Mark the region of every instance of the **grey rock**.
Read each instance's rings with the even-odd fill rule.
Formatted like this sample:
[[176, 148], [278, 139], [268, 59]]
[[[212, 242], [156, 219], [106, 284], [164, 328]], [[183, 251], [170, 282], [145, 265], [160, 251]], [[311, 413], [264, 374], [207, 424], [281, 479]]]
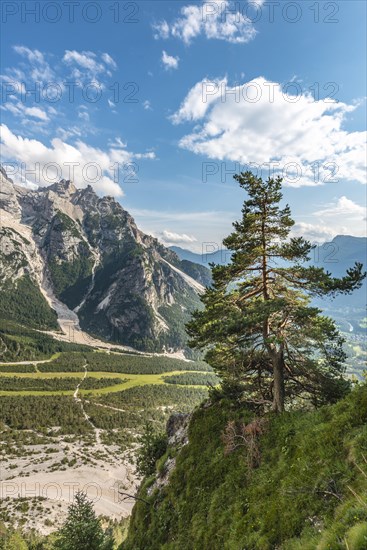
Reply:
[[173, 413], [169, 418], [167, 422], [166, 429], [167, 434], [168, 438], [168, 443], [170, 446], [181, 447], [188, 443], [188, 428], [192, 414], [177, 413]]

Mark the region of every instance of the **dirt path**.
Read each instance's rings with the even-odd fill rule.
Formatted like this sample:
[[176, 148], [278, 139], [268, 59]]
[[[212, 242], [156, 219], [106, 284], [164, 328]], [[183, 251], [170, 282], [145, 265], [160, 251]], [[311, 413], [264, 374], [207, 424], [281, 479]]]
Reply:
[[43, 364], [48, 363], [54, 360], [55, 358], [54, 356], [46, 360], [36, 360], [13, 362], [0, 362], [0, 366], [23, 365], [31, 365], [36, 366], [39, 364]]
[[[100, 403], [94, 402], [96, 403], [92, 403], [96, 406], [107, 409], [119, 412], [126, 412], [126, 410], [124, 409], [119, 408], [107, 405]], [[90, 401], [85, 401], [88, 403], [90, 403]]]
[[88, 364], [87, 362], [86, 364], [82, 366], [85, 372], [83, 377], [76, 387], [73, 397], [76, 403], [81, 407], [82, 413], [86, 421], [90, 424], [93, 429], [95, 434], [96, 442], [98, 449], [106, 453], [105, 447], [101, 444], [101, 430], [96, 427], [93, 423], [88, 415], [84, 409], [83, 400], [78, 397], [79, 390], [81, 385], [87, 376], [88, 372], [87, 368]]

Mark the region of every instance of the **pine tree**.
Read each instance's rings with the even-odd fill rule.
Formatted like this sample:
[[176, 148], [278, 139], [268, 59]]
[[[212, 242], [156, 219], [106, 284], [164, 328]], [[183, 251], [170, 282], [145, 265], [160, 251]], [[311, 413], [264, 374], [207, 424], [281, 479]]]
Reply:
[[59, 531], [55, 545], [56, 550], [108, 550], [113, 548], [112, 541], [107, 538], [104, 533], [101, 524], [94, 511], [92, 503], [83, 492], [78, 491], [75, 496], [75, 502], [71, 504], [68, 510], [68, 514], [64, 524]]
[[188, 327], [192, 347], [206, 350], [206, 359], [225, 381], [232, 380], [244, 382], [248, 400], [266, 406], [271, 404], [274, 411], [283, 411], [286, 399], [305, 398], [316, 404], [335, 401], [347, 390], [348, 384], [343, 377], [345, 356], [342, 347], [343, 341], [333, 321], [321, 314], [321, 310], [310, 305], [311, 298], [317, 296], [334, 296], [338, 293], [349, 293], [360, 287], [366, 274], [362, 272], [363, 264], [356, 263], [343, 278], [337, 279], [322, 268], [305, 265], [313, 246], [304, 238], [290, 238], [289, 234], [294, 223], [289, 206], [280, 207], [282, 178], [269, 178], [266, 182], [247, 171], [234, 177], [249, 196], [243, 205], [241, 220], [233, 224], [235, 230], [222, 242], [232, 253], [230, 264], [224, 266], [212, 265], [213, 284], [202, 296], [204, 311], [196, 311]]

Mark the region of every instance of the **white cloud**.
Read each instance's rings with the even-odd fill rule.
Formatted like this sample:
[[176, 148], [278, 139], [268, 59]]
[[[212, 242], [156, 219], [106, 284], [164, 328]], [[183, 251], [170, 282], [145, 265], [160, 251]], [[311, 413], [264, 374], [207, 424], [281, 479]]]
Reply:
[[164, 230], [159, 236], [159, 238], [168, 244], [179, 243], [190, 243], [197, 242], [197, 239], [193, 236], [188, 235], [184, 233], [182, 234], [176, 233], [168, 230]]
[[228, 0], [212, 0], [205, 1], [200, 5], [189, 5], [182, 7], [180, 11], [181, 16], [175, 20], [170, 24], [165, 20], [153, 25], [154, 33], [155, 38], [167, 39], [171, 36], [180, 39], [187, 45], [191, 43], [194, 38], [203, 35], [208, 39], [215, 39], [224, 40], [233, 43], [246, 43], [252, 40], [257, 33], [250, 19], [236, 9], [236, 3]]
[[366, 207], [358, 204], [344, 196], [343, 196], [331, 202], [326, 204], [320, 209], [311, 214], [311, 223], [298, 222], [292, 229], [292, 234], [298, 236], [303, 236], [312, 242], [324, 242], [330, 240], [339, 234], [344, 234], [359, 236], [366, 236]]
[[66, 49], [63, 59], [64, 62], [68, 64], [74, 63], [86, 69], [88, 69], [94, 72], [101, 72], [104, 70], [104, 66], [96, 61], [96, 56], [93, 52], [87, 51], [80, 52], [73, 50], [71, 51]]
[[[109, 54], [104, 53], [98, 58], [97, 54], [91, 51], [86, 51], [66, 50], [62, 60], [66, 65], [72, 67], [72, 77], [73, 77], [82, 81], [87, 80], [96, 80], [101, 75], [105, 73], [111, 77], [111, 69], [114, 70], [117, 68], [117, 64]], [[97, 83], [102, 87], [102, 82]]]
[[147, 220], [161, 222], [159, 221], [171, 222], [178, 221], [186, 223], [195, 222], [205, 225], [209, 222], [217, 223], [225, 218], [229, 220], [229, 225], [230, 227], [231, 221], [236, 214], [234, 212], [212, 211], [193, 211], [189, 212], [169, 211], [142, 209], [130, 209], [130, 212], [136, 217]]
[[[230, 211], [177, 211], [138, 209], [129, 206], [129, 211], [136, 220], [138, 225], [145, 233], [153, 235], [163, 241], [165, 233], [168, 240], [165, 240], [166, 244], [178, 244], [181, 242], [184, 247], [197, 252], [218, 250], [221, 248], [223, 236], [228, 235], [231, 231], [232, 221], [238, 217], [238, 212]], [[169, 235], [174, 236], [169, 241]], [[179, 241], [179, 237], [186, 240]]]
[[321, 224], [316, 224], [300, 222], [294, 225], [291, 232], [292, 236], [300, 237], [300, 236], [312, 242], [324, 242], [333, 239], [336, 235], [337, 231], [329, 226]]
[[14, 102], [16, 103], [7, 102], [3, 104], [0, 108], [5, 111], [11, 112], [15, 116], [25, 119], [25, 117], [31, 117], [45, 122], [49, 120], [49, 117], [46, 111], [39, 107], [28, 107], [23, 103], [19, 101]]
[[202, 80], [204, 81], [199, 82], [191, 89], [182, 103], [178, 111], [173, 116], [169, 117], [174, 124], [178, 124], [185, 121], [197, 121], [204, 117], [211, 104], [221, 97], [222, 86], [227, 84], [227, 79], [217, 79], [210, 81], [207, 79]]
[[37, 118], [41, 120], [47, 121], [48, 120], [48, 116], [46, 112], [40, 108], [38, 107], [31, 107], [25, 109], [25, 113], [30, 116]]
[[61, 127], [57, 128], [57, 133], [59, 137], [63, 140], [67, 140], [71, 137], [81, 137], [82, 133], [78, 127], [74, 126], [67, 129], [67, 130]]
[[17, 45], [13, 47], [14, 51], [27, 60], [30, 66], [24, 68], [27, 73], [27, 77], [23, 70], [23, 80], [28, 77], [29, 78], [36, 82], [44, 82], [51, 81], [55, 80], [55, 75], [49, 64], [46, 60], [45, 55], [37, 49], [32, 50], [24, 46]]
[[336, 202], [330, 203], [324, 208], [314, 213], [314, 215], [322, 216], [326, 217], [335, 216], [355, 217], [359, 217], [363, 218], [366, 214], [366, 207], [361, 206], [349, 199], [345, 196], [341, 196]]
[[173, 69], [177, 69], [178, 67], [179, 61], [179, 57], [175, 57], [167, 54], [163, 49], [162, 56], [162, 61], [164, 66], [166, 70]]
[[146, 110], [152, 110], [151, 103], [149, 100], [145, 100], [143, 103], [143, 108]]
[[117, 69], [117, 65], [113, 58], [107, 53], [103, 53], [101, 56], [102, 60], [108, 65], [110, 65], [113, 69]]
[[13, 46], [14, 51], [20, 55], [27, 58], [30, 62], [44, 63], [45, 61], [44, 56], [38, 49], [32, 50], [24, 46], [14, 45], [16, 46]]
[[[112, 70], [117, 68], [116, 61], [107, 53], [97, 54], [91, 51], [66, 50], [60, 60], [47, 53], [21, 45], [17, 45], [12, 47], [21, 58], [15, 66], [6, 68], [0, 78], [4, 91], [5, 100], [1, 108], [14, 116], [23, 117], [22, 124], [26, 125], [31, 121], [33, 126], [29, 124], [28, 131], [36, 129], [35, 120], [45, 123], [57, 116], [64, 117], [66, 111], [70, 110], [70, 105], [74, 103], [77, 110], [72, 116], [87, 120], [87, 114], [80, 112], [74, 97], [76, 93], [84, 99], [84, 90], [79, 90], [87, 83], [90, 87], [87, 92], [88, 97], [96, 98], [101, 97], [102, 90], [106, 89], [108, 78], [112, 76]], [[46, 132], [51, 130], [44, 124], [41, 131]], [[49, 102], [58, 102], [57, 111]], [[48, 61], [48, 58], [52, 59], [52, 69]], [[31, 92], [38, 89], [38, 93]], [[65, 119], [62, 124], [65, 125]]]
[[[263, 165], [267, 163], [279, 163], [274, 167], [285, 175], [285, 184], [296, 186], [307, 185], [314, 185], [341, 180], [365, 182], [365, 150], [366, 132], [349, 132], [343, 129], [343, 123], [348, 113], [354, 110], [357, 106], [331, 100], [315, 101], [311, 94], [300, 92], [296, 95], [285, 94], [281, 84], [269, 82], [262, 76], [244, 84], [233, 86], [228, 85], [227, 79], [217, 79], [210, 84], [208, 80], [197, 83], [189, 92], [178, 110], [171, 118], [172, 122], [199, 121], [192, 133], [183, 137], [180, 142], [181, 147], [213, 159], [234, 161], [246, 165]], [[317, 176], [316, 163], [319, 169]]]
[[[49, 147], [35, 139], [24, 138], [14, 134], [7, 126], [1, 125], [1, 149], [4, 162], [11, 162], [24, 163], [26, 174], [16, 174], [12, 176], [16, 183], [23, 183], [24, 176], [31, 183], [36, 183], [42, 186], [47, 186], [62, 178], [73, 180], [76, 186], [82, 188], [90, 183], [99, 193], [120, 196], [124, 193], [116, 180], [116, 174], [113, 167], [117, 165], [121, 168], [125, 165], [130, 163], [137, 158], [152, 158], [149, 152], [146, 156], [128, 151], [124, 143], [116, 141], [105, 151], [88, 145], [79, 139], [75, 144], [71, 145], [59, 138], [52, 139]], [[72, 168], [70, 163], [76, 163]], [[35, 170], [36, 174], [31, 172]]]
[[78, 108], [78, 118], [87, 122], [89, 122], [90, 118], [88, 110], [86, 106], [82, 105], [81, 104]]

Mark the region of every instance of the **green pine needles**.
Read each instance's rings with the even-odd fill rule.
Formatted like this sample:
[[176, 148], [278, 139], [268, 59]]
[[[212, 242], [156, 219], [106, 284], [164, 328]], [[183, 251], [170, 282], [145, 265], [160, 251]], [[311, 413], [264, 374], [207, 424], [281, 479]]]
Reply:
[[313, 296], [334, 296], [338, 293], [348, 294], [359, 288], [365, 276], [362, 264], [356, 263], [343, 278], [337, 279], [322, 268], [307, 265], [313, 245], [302, 237], [296, 238], [288, 236], [294, 224], [289, 206], [281, 208], [282, 192], [282, 179], [278, 177], [265, 181], [249, 172], [234, 176], [248, 196], [242, 207], [242, 219], [233, 224], [234, 230], [222, 243], [232, 252], [231, 262], [226, 266], [212, 265], [213, 285], [202, 295], [203, 311], [196, 311], [188, 327], [192, 347], [206, 350], [206, 360], [225, 382], [243, 384], [245, 400], [278, 412], [283, 411], [286, 405], [304, 400], [315, 405], [336, 401], [348, 391], [349, 384], [343, 377], [345, 356], [342, 347], [343, 341], [333, 321], [321, 314], [321, 310], [309, 304]]

